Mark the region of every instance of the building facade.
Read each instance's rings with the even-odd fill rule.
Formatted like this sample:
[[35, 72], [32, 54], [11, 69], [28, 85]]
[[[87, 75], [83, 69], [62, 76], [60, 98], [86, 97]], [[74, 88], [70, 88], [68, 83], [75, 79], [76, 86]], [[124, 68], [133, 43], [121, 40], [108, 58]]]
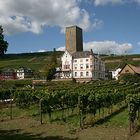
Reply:
[[76, 52], [72, 54], [71, 54], [66, 50], [62, 57], [62, 77], [60, 78], [73, 78], [77, 80], [83, 79], [85, 81], [101, 79], [105, 79], [105, 65], [103, 61], [102, 61], [98, 55], [93, 54], [93, 52], [92, 51]]
[[16, 72], [16, 70], [14, 69], [5, 69], [7, 70], [3, 70], [0, 74], [0, 80], [12, 80], [17, 79]]
[[76, 26], [66, 27], [66, 49], [62, 57], [61, 56], [62, 66], [62, 71], [61, 78], [63, 78], [68, 79], [73, 78], [77, 80], [81, 80], [85, 81], [101, 79], [105, 79], [105, 65], [104, 63], [99, 56], [100, 55], [95, 55], [92, 50], [90, 51], [83, 51], [83, 44], [82, 29]]
[[33, 77], [33, 73], [31, 69], [29, 68], [22, 67], [20, 68], [16, 71], [17, 75], [18, 80], [19, 79], [32, 78]]

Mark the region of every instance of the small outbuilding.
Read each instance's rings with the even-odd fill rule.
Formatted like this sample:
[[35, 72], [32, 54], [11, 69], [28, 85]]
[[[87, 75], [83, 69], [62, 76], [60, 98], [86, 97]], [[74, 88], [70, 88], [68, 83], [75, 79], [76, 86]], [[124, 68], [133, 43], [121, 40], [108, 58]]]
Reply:
[[136, 66], [130, 64], [126, 64], [119, 73], [119, 75], [126, 74], [136, 74], [140, 76], [140, 67], [136, 67]]

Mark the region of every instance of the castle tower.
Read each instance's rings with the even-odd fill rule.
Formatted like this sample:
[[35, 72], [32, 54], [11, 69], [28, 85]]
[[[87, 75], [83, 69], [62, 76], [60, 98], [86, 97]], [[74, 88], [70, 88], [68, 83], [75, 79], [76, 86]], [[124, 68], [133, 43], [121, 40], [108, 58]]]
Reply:
[[83, 40], [82, 29], [76, 26], [72, 26], [70, 27], [66, 27], [66, 50], [70, 52], [71, 54], [78, 51], [83, 51]]

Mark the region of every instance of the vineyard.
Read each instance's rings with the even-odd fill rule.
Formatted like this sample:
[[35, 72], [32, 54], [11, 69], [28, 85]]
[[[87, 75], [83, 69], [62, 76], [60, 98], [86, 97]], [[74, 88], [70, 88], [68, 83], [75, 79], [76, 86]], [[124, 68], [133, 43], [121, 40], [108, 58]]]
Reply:
[[[2, 88], [0, 92], [1, 108], [2, 108], [0, 113], [1, 115], [0, 119], [5, 120], [9, 118], [12, 119], [15, 117], [19, 117], [20, 115], [14, 113], [16, 107], [20, 110], [29, 110], [30, 115], [33, 119], [37, 119], [42, 124], [49, 122], [62, 121], [69, 124], [69, 125], [73, 125], [77, 128], [83, 128], [96, 125], [117, 113], [118, 113], [127, 108], [128, 108], [129, 130], [130, 136], [137, 130], [139, 126], [140, 112], [140, 83], [128, 83], [108, 82], [104, 83], [88, 84], [67, 84], [47, 85], [39, 88], [35, 86], [33, 87], [27, 87], [8, 90]], [[6, 104], [8, 108], [8, 112], [4, 114], [5, 110], [4, 107]], [[11, 99], [5, 103], [6, 99]]]

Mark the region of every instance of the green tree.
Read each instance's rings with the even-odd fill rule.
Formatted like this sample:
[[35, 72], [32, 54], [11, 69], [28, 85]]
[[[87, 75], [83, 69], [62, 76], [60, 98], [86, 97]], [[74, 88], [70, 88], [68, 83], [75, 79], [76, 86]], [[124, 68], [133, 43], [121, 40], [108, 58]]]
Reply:
[[3, 55], [7, 50], [8, 46], [8, 42], [4, 40], [3, 29], [1, 25], [0, 28], [0, 55]]
[[57, 58], [56, 53], [56, 49], [54, 47], [53, 52], [51, 60], [53, 64], [54, 63], [56, 66], [57, 64]]
[[43, 75], [44, 77], [45, 75], [46, 80], [52, 80], [56, 70], [55, 65], [56, 64], [51, 63], [53, 64], [49, 64], [44, 67], [42, 71]]

